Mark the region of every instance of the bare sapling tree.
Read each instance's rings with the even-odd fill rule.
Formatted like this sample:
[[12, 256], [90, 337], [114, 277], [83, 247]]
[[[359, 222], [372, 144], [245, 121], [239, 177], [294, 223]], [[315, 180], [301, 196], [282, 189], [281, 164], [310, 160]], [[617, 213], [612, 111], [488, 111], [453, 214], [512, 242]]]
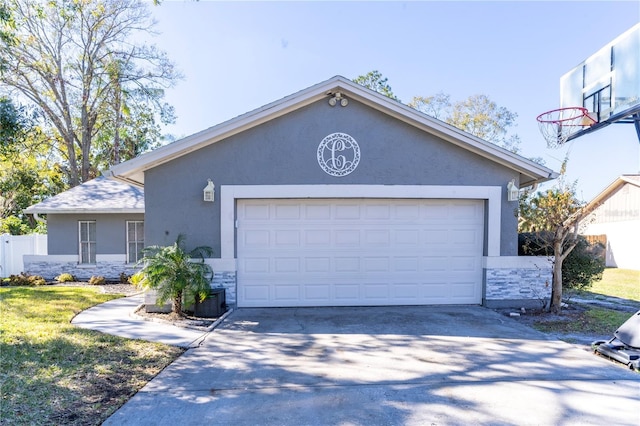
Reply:
[[563, 282], [562, 269], [563, 263], [579, 242], [578, 238], [580, 227], [584, 220], [593, 210], [594, 205], [589, 208], [582, 202], [576, 198], [576, 183], [568, 184], [564, 181], [564, 171], [566, 167], [566, 159], [562, 169], [562, 173], [555, 187], [539, 192], [528, 191], [520, 198], [519, 213], [519, 232], [530, 232], [537, 233], [537, 244], [547, 247], [552, 250], [554, 257], [552, 291], [549, 309], [555, 313], [560, 313], [562, 308], [563, 292]]

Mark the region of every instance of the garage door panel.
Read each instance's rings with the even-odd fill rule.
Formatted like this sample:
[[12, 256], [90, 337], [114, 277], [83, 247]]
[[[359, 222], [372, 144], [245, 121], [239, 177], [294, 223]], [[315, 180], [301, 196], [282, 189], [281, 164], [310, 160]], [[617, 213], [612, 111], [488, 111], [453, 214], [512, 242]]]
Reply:
[[293, 273], [301, 273], [300, 266], [300, 259], [296, 257], [281, 257], [273, 259], [274, 267], [274, 271], [277, 273], [284, 273], [288, 274]]
[[335, 237], [335, 245], [339, 247], [345, 247], [343, 246], [352, 247], [359, 247], [361, 243], [361, 238], [359, 230], [341, 230], [339, 231], [334, 231], [333, 234]]
[[342, 220], [340, 219], [353, 220], [361, 219], [360, 204], [342, 204], [335, 206], [335, 219]]
[[315, 205], [305, 205], [304, 211], [305, 213], [305, 218], [309, 220], [331, 220], [332, 208], [330, 204], [317, 204]]
[[390, 244], [390, 231], [386, 229], [365, 229], [364, 232], [364, 240], [367, 245], [371, 245], [388, 247]]
[[394, 272], [406, 272], [415, 273], [420, 270], [420, 257], [395, 257], [393, 261], [394, 268]]
[[426, 257], [422, 258], [421, 262], [422, 268], [420, 269], [424, 272], [430, 273], [446, 271], [448, 264], [448, 258], [443, 256]]
[[334, 286], [335, 292], [335, 297], [336, 301], [342, 303], [349, 302], [354, 303], [358, 303], [360, 299], [360, 293], [359, 291], [360, 285], [358, 284], [336, 283]]
[[331, 271], [331, 259], [328, 257], [309, 257], [305, 259], [305, 267], [304, 272], [307, 273], [322, 272], [327, 273]]
[[274, 218], [277, 220], [281, 220], [300, 219], [300, 211], [301, 205], [293, 205], [286, 203], [288, 204], [275, 204], [273, 210], [274, 208]]
[[324, 301], [329, 302], [331, 299], [331, 287], [327, 284], [309, 284], [304, 286], [305, 300], [314, 301]]
[[471, 200], [238, 200], [238, 306], [291, 306], [480, 303], [482, 290], [483, 202]]
[[390, 262], [388, 258], [384, 257], [364, 257], [362, 262], [363, 268], [362, 273], [382, 272], [388, 272], [390, 269]]
[[241, 295], [245, 301], [249, 304], [257, 303], [262, 304], [269, 302], [271, 298], [269, 296], [270, 286], [266, 284], [260, 285], [253, 285], [246, 283], [242, 288]]
[[393, 231], [394, 237], [394, 241], [396, 245], [411, 246], [415, 246], [419, 245], [420, 237], [419, 233], [414, 230], [409, 229], [405, 230], [402, 229]]
[[362, 286], [363, 293], [364, 299], [370, 301], [375, 300], [384, 301], [389, 299], [389, 288], [388, 284], [374, 283], [368, 283]]
[[252, 273], [266, 274], [270, 272], [270, 265], [271, 259], [267, 258], [246, 258], [241, 260], [241, 268], [244, 272], [249, 274]]
[[371, 220], [378, 220], [380, 219], [387, 220], [390, 218], [390, 214], [391, 206], [388, 204], [373, 204], [364, 206], [364, 219]]
[[249, 248], [253, 246], [261, 248], [270, 245], [270, 232], [265, 230], [253, 229], [255, 230], [247, 230], [243, 235], [243, 242], [245, 247]]
[[313, 229], [304, 231], [304, 244], [307, 246], [320, 246], [331, 247], [332, 245], [331, 232], [327, 231], [326, 229], [322, 230], [318, 229]]
[[246, 219], [251, 220], [269, 220], [270, 216], [270, 206], [262, 203], [255, 203], [247, 202], [242, 205], [242, 214]]
[[277, 301], [296, 301], [300, 300], [300, 285], [294, 284], [284, 285], [286, 284], [280, 284], [272, 287], [273, 289], [273, 299]]
[[335, 262], [334, 263], [335, 267], [334, 271], [339, 273], [354, 272], [360, 272], [361, 265], [360, 264], [360, 257], [349, 257], [345, 256], [343, 257], [339, 257], [335, 258]]
[[300, 247], [300, 231], [294, 230], [280, 230], [274, 232], [274, 241], [277, 246], [287, 246]]
[[417, 283], [398, 283], [394, 285], [394, 295], [397, 300], [404, 300], [408, 303], [417, 300], [419, 300], [420, 296], [421, 286]]

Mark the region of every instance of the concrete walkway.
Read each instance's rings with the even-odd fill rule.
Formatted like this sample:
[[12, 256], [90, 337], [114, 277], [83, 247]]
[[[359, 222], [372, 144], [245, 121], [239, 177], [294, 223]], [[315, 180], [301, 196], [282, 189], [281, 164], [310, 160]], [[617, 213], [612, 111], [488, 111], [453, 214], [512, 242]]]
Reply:
[[193, 348], [199, 346], [209, 333], [208, 332], [148, 321], [134, 316], [133, 313], [136, 308], [143, 303], [143, 295], [137, 295], [112, 300], [83, 311], [74, 317], [71, 323], [79, 327], [98, 331], [127, 338], [147, 340], [185, 348]]

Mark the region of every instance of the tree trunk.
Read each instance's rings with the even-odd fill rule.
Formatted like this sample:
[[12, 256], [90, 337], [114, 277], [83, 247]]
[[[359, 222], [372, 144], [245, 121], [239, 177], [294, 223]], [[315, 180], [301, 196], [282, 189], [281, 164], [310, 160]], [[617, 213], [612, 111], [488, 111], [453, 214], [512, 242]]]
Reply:
[[182, 307], [182, 295], [183, 297], [182, 291], [181, 291], [176, 294], [176, 295], [173, 300], [172, 307], [172, 312], [179, 316], [183, 316]]
[[69, 167], [68, 171], [69, 177], [69, 182], [71, 187], [74, 187], [80, 184], [80, 177], [78, 171], [77, 158], [75, 152], [75, 143], [73, 136], [69, 136], [65, 135], [64, 138], [68, 159]]
[[554, 254], [555, 258], [553, 268], [553, 277], [551, 301], [550, 308], [551, 312], [559, 314], [561, 311], [562, 305], [562, 266], [564, 258], [562, 251], [562, 242], [555, 241], [553, 245], [554, 247]]

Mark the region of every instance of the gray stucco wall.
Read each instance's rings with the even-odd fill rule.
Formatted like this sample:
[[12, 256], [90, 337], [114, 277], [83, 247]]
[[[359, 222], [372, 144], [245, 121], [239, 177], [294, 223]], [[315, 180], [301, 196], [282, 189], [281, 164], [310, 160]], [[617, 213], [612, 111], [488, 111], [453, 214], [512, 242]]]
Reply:
[[[218, 195], [214, 204], [202, 201], [202, 191], [208, 178], [212, 179], [218, 191], [221, 185], [363, 184], [412, 185], [454, 185], [503, 186], [501, 242], [501, 255], [517, 255], [517, 220], [514, 214], [516, 203], [506, 201], [506, 182], [518, 177], [516, 172], [399, 121], [350, 99], [348, 107], [331, 107], [323, 100], [216, 143], [147, 171], [145, 177], [145, 244], [172, 244], [180, 233], [186, 235], [188, 246], [206, 245], [214, 247], [216, 257], [220, 255], [220, 204]], [[316, 151], [321, 140], [328, 135], [337, 132], [347, 133], [359, 143], [362, 158], [356, 170], [345, 177], [334, 177], [325, 173], [317, 163]]]
[[49, 214], [47, 218], [48, 240], [48, 255], [78, 255], [79, 237], [78, 238], [79, 221], [96, 221], [96, 254], [126, 254], [126, 221], [144, 221], [144, 214], [115, 214]]

